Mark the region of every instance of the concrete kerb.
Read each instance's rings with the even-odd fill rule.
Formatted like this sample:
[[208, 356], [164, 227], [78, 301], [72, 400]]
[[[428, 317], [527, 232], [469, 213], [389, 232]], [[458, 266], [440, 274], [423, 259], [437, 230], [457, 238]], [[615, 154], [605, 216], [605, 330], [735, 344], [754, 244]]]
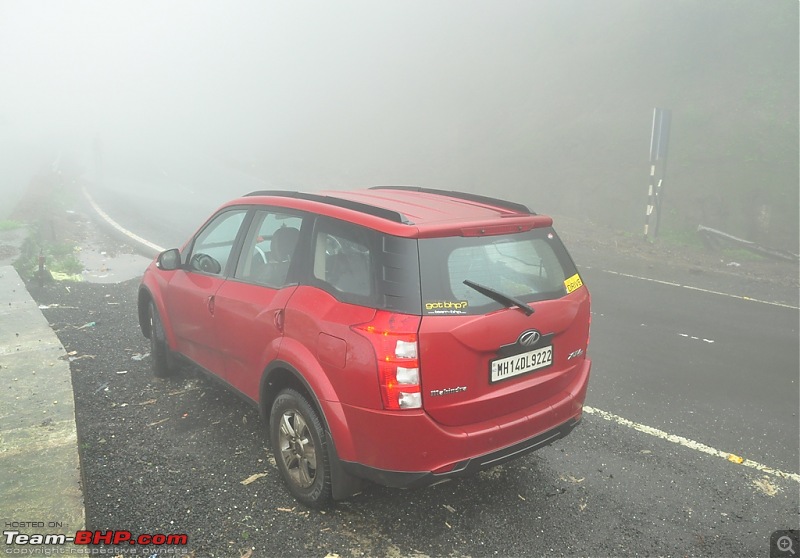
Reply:
[[85, 527], [85, 518], [71, 373], [65, 349], [43, 315], [15, 269], [9, 265], [0, 266], [0, 376], [5, 387], [0, 393], [0, 516], [4, 530], [16, 530], [22, 533], [62, 534], [70, 536]]

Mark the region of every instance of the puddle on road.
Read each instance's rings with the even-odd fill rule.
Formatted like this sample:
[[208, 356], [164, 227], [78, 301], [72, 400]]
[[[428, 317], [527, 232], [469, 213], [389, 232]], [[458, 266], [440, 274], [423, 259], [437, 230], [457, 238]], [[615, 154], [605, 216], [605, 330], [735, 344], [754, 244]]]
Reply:
[[85, 268], [81, 275], [84, 281], [95, 283], [118, 283], [131, 279], [141, 277], [151, 260], [137, 254], [125, 253], [118, 253], [112, 254], [106, 250], [101, 250], [91, 247], [83, 247], [78, 256]]

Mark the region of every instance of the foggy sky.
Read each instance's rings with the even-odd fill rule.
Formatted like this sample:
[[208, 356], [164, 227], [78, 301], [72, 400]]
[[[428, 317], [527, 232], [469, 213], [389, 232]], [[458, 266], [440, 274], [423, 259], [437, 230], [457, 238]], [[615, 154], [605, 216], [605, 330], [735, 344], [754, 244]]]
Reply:
[[[737, 138], [715, 106], [742, 112], [755, 126], [774, 127], [772, 112], [796, 105], [796, 92], [780, 85], [794, 76], [754, 75], [763, 64], [746, 53], [787, 57], [788, 68], [796, 68], [797, 49], [786, 51], [785, 30], [750, 24], [750, 13], [760, 13], [761, 0], [648, 2], [644, 0], [396, 1], [275, 2], [263, 1], [86, 1], [0, 0], [0, 192], [12, 195], [23, 188], [34, 167], [61, 153], [93, 178], [93, 145], [101, 145], [107, 175], [146, 171], [146, 166], [189, 168], [211, 159], [251, 173], [266, 185], [305, 188], [408, 184], [476, 190], [501, 187], [508, 197], [535, 195], [544, 198], [532, 206], [547, 210], [567, 199], [575, 209], [600, 194], [614, 204], [641, 204], [630, 192], [645, 183], [652, 108], [664, 105], [693, 119], [683, 129], [677, 117], [673, 131], [673, 155], [696, 159], [700, 150], [721, 141], [758, 142], [750, 131]], [[763, 93], [733, 86], [742, 76], [765, 85], [765, 117], [748, 106]], [[798, 15], [796, 0], [774, 0], [769, 24], [780, 27], [782, 9], [790, 20]], [[754, 146], [785, 166], [792, 157], [755, 142]], [[681, 161], [670, 168], [681, 179]]]
[[245, 157], [258, 157], [263, 149], [311, 150], [331, 147], [340, 154], [342, 141], [355, 156], [352, 163], [376, 156], [375, 145], [401, 149], [400, 156], [441, 148], [439, 142], [456, 140], [463, 129], [489, 109], [500, 126], [522, 96], [533, 105], [556, 65], [547, 59], [547, 44], [557, 32], [550, 17], [556, 3], [420, 2], [385, 3], [357, 2], [274, 3], [264, 2], [34, 2], [4, 0], [0, 6], [0, 68], [5, 77], [0, 106], [4, 135], [24, 141], [89, 141], [96, 136], [120, 148], [187, 150], [202, 149]]

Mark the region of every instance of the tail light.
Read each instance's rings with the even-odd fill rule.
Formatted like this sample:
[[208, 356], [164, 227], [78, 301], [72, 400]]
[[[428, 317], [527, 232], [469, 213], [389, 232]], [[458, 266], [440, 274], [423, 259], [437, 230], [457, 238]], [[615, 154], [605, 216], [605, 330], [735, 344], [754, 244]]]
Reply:
[[420, 380], [418, 332], [421, 317], [382, 311], [378, 311], [372, 321], [353, 327], [372, 343], [377, 359], [379, 385], [384, 408], [390, 410], [417, 409], [422, 407]]

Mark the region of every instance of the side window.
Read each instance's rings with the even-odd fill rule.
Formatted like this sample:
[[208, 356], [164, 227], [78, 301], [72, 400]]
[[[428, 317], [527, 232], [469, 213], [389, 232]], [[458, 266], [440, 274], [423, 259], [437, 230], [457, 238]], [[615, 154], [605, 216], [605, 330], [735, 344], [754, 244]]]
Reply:
[[264, 210], [257, 210], [245, 240], [234, 277], [246, 282], [278, 288], [286, 284], [290, 266], [297, 247], [302, 218], [294, 214], [281, 213]]
[[196, 238], [193, 245], [189, 265], [194, 270], [209, 274], [220, 275], [224, 272], [232, 251], [234, 243], [246, 214], [246, 209], [236, 209], [223, 212], [215, 217], [200, 233]]
[[322, 221], [315, 232], [313, 241], [314, 251], [313, 273], [315, 278], [332, 287], [332, 293], [345, 302], [363, 303], [373, 295], [372, 258], [370, 246], [370, 232], [363, 228]]

